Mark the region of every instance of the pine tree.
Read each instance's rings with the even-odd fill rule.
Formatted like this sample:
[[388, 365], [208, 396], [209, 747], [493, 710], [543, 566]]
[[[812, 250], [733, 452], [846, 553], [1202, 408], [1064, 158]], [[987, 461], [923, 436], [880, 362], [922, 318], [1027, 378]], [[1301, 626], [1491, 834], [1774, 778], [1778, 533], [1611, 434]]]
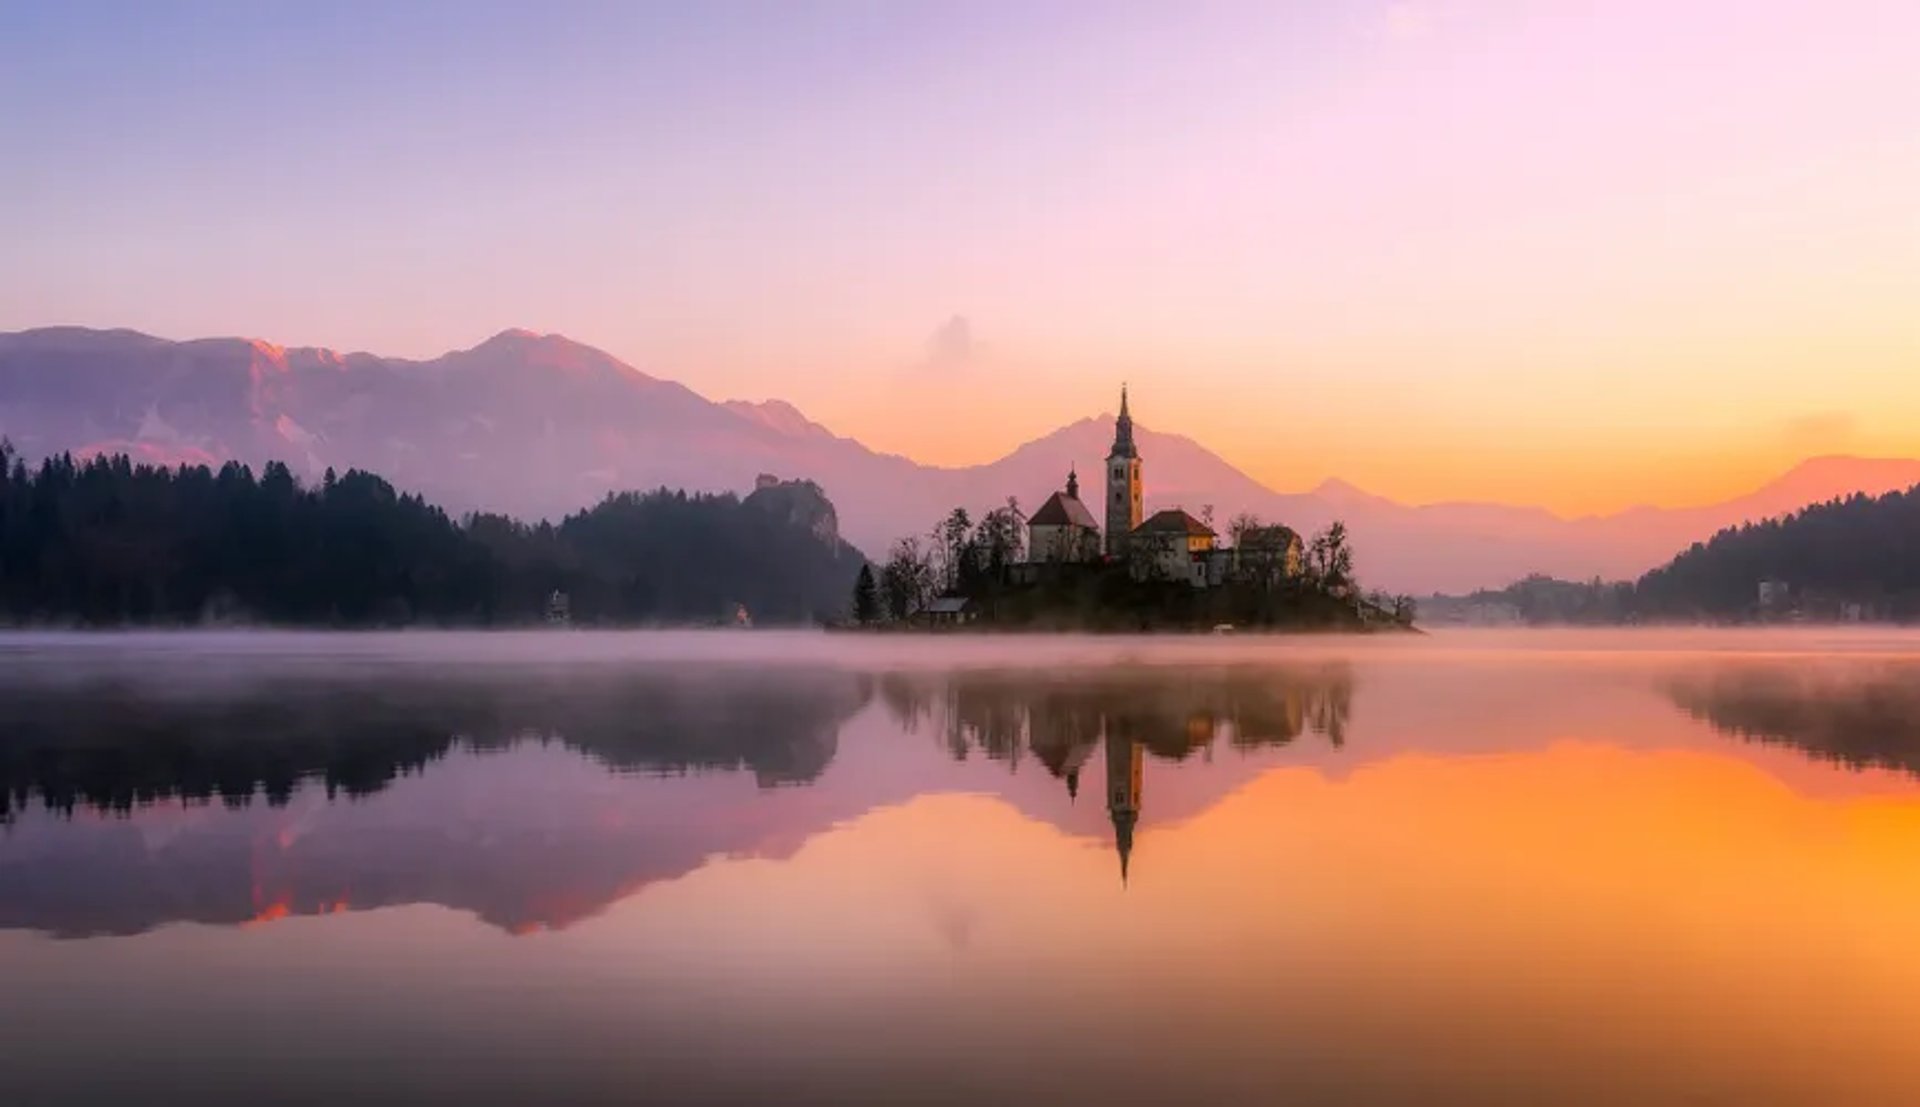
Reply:
[[863, 564], [858, 575], [853, 594], [852, 612], [855, 622], [861, 625], [870, 625], [878, 619], [880, 612], [880, 603], [877, 585], [870, 566]]

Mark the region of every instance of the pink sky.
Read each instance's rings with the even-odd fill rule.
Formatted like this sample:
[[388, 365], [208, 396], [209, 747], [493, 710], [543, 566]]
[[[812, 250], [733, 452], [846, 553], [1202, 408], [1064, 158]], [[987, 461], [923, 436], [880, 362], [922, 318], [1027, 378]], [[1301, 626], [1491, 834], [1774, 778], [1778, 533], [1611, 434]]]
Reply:
[[714, 397], [785, 397], [842, 433], [928, 462], [981, 462], [1077, 417], [1110, 409], [1119, 380], [1131, 381], [1142, 423], [1195, 436], [1278, 489], [1300, 489], [1334, 475], [1400, 499], [1494, 498], [1576, 511], [1704, 501], [1744, 490], [1813, 452], [1920, 455], [1920, 8], [1909, 3], [1567, 4], [1406, 0], [1347, 4], [801, 6], [535, 14], [482, 5], [346, 6], [300, 15], [0, 16], [0, 105], [0, 144], [23, 155], [0, 183], [0, 330], [67, 322], [432, 355], [513, 325], [565, 333]]

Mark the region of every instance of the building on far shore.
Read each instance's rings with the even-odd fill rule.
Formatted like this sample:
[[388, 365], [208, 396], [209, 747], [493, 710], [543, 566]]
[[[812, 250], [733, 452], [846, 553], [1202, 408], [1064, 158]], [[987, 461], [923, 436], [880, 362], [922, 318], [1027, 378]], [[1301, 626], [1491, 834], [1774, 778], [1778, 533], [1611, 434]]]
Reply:
[[968, 624], [975, 620], [977, 612], [969, 600], [959, 596], [945, 596], [933, 600], [921, 614], [922, 620], [930, 625], [939, 626], [954, 626]]

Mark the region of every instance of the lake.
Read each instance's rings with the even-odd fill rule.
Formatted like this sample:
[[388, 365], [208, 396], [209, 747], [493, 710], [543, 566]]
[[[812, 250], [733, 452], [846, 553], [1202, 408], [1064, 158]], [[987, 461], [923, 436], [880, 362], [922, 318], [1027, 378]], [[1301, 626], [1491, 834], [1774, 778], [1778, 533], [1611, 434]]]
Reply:
[[747, 632], [0, 636], [0, 1092], [7, 1103], [706, 1103], [1915, 1104], [1920, 1089], [1920, 636], [1893, 632], [1458, 632], [1390, 639], [904, 637]]

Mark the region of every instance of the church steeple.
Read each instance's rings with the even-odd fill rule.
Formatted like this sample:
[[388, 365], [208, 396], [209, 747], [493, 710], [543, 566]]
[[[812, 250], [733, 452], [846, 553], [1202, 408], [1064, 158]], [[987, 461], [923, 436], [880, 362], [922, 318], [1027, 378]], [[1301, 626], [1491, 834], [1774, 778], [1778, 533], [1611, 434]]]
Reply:
[[1133, 458], [1138, 456], [1133, 437], [1133, 423], [1129, 410], [1127, 386], [1123, 383], [1119, 413], [1115, 425], [1115, 437], [1109, 458]]
[[1110, 557], [1124, 557], [1130, 535], [1140, 524], [1144, 516], [1142, 463], [1134, 441], [1134, 428], [1129, 408], [1127, 387], [1123, 384], [1119, 414], [1116, 419], [1113, 445], [1106, 463], [1106, 493], [1105, 497], [1106, 551]]
[[1070, 471], [1066, 486], [1066, 492], [1069, 498], [1079, 499], [1079, 485], [1077, 475], [1077, 467], [1070, 467]]

